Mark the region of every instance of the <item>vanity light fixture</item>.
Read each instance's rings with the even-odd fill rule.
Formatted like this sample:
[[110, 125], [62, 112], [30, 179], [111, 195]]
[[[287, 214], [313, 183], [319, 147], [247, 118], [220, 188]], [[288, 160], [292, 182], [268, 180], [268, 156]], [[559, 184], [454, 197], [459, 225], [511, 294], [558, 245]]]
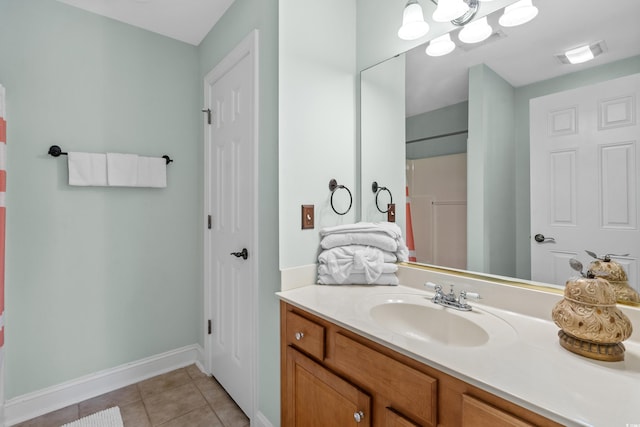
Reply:
[[470, 8], [468, 4], [463, 0], [438, 0], [436, 9], [432, 16], [433, 20], [437, 22], [447, 22], [452, 21], [464, 15], [468, 12]]
[[598, 56], [606, 51], [606, 46], [603, 40], [587, 45], [580, 46], [576, 48], [568, 50], [563, 53], [555, 55], [561, 63], [568, 64], [580, 64], [591, 60]]
[[403, 21], [402, 25], [398, 31], [398, 37], [404, 40], [415, 40], [425, 35], [429, 30], [429, 25], [424, 19], [423, 11], [421, 6], [417, 0], [408, 0], [403, 13]]
[[530, 21], [538, 15], [538, 9], [532, 4], [532, 0], [520, 0], [515, 3], [506, 7], [505, 7], [503, 15], [499, 19], [499, 24], [504, 27], [511, 27], [520, 25]]
[[447, 33], [432, 40], [431, 40], [429, 44], [426, 49], [426, 54], [434, 57], [447, 55], [454, 50], [456, 46], [454, 42], [452, 41], [449, 33]]
[[458, 36], [461, 41], [468, 44], [477, 43], [487, 39], [492, 33], [492, 27], [488, 24], [486, 16], [470, 23], [463, 27]]

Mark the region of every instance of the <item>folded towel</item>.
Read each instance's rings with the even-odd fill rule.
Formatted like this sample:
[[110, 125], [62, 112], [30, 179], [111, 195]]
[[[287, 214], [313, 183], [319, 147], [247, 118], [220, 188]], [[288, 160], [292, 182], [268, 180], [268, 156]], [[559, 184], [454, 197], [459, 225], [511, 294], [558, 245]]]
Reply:
[[339, 246], [322, 251], [318, 257], [318, 261], [322, 263], [327, 263], [328, 257], [332, 256], [340, 262], [344, 259], [344, 262], [351, 262], [355, 252], [369, 248], [371, 251], [379, 251], [383, 257], [383, 262], [388, 263], [394, 263], [397, 261], [397, 257], [394, 252], [385, 251], [375, 247], [360, 245], [348, 245], [346, 246]]
[[326, 227], [320, 230], [320, 235], [324, 236], [332, 234], [347, 233], [373, 232], [384, 233], [395, 239], [402, 238], [402, 231], [396, 223], [384, 222], [378, 222], [374, 223], [370, 222], [358, 222], [360, 223], [337, 225], [339, 226]]
[[145, 187], [164, 188], [167, 186], [166, 179], [166, 160], [161, 157], [152, 157], [138, 156], [137, 161], [137, 187]]
[[346, 233], [330, 234], [323, 237], [320, 242], [323, 249], [328, 249], [340, 246], [358, 245], [371, 246], [387, 251], [395, 253], [398, 249], [398, 244], [397, 240], [383, 233], [369, 232], [363, 232], [361, 233]]
[[78, 186], [107, 186], [107, 177], [106, 158], [105, 154], [77, 152], [68, 152], [68, 159], [69, 185]]
[[397, 272], [398, 268], [398, 265], [394, 263], [381, 263], [380, 266], [380, 273], [377, 277], [373, 278], [366, 277], [365, 270], [360, 270], [354, 269], [342, 279], [338, 277], [330, 272], [330, 267], [325, 264], [318, 264], [318, 275], [331, 276], [338, 281], [344, 282], [350, 275], [357, 274], [365, 274], [365, 278], [367, 282], [373, 282], [377, 280], [383, 274], [391, 274]]
[[133, 154], [106, 153], [107, 163], [107, 181], [109, 186], [137, 186], [138, 170], [138, 156]]
[[347, 224], [325, 228], [320, 231], [322, 248], [327, 249], [339, 246], [344, 246], [353, 244], [374, 246], [383, 250], [395, 253], [399, 262], [404, 262], [408, 261], [409, 251], [404, 240], [400, 227], [396, 223], [382, 222], [375, 223], [363, 222], [352, 224]]
[[330, 275], [318, 274], [318, 284], [331, 285], [361, 284], [380, 285], [398, 285], [399, 283], [397, 276], [394, 274], [381, 274], [379, 278], [371, 283], [367, 282], [365, 275], [360, 273], [352, 273], [343, 283], [339, 283]]

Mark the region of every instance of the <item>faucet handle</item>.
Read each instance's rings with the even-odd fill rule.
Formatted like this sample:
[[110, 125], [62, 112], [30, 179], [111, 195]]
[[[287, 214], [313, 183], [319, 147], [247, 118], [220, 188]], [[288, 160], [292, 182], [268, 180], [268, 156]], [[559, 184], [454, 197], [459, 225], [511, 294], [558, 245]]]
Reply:
[[468, 292], [464, 290], [460, 292], [460, 295], [458, 300], [459, 304], [463, 305], [467, 305], [466, 302], [468, 298], [481, 299], [481, 297], [478, 293], [472, 292]]
[[479, 293], [474, 292], [470, 292], [462, 291], [461, 294], [468, 299], [469, 298], [478, 299], [482, 299]]
[[429, 281], [425, 283], [424, 282], [424, 286], [437, 292], [442, 290], [442, 286]]

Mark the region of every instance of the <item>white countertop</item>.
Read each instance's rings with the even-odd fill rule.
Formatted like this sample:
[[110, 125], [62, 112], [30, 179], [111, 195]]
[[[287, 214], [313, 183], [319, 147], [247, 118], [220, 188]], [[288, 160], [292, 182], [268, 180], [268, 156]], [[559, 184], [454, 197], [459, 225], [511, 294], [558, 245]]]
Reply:
[[[516, 333], [509, 336], [506, 342], [474, 347], [434, 344], [406, 338], [378, 325], [368, 314], [367, 302], [379, 294], [401, 295], [422, 295], [429, 298], [433, 293], [406, 286], [332, 286], [310, 285], [277, 293], [281, 299], [408, 356], [565, 425], [607, 427], [640, 425], [640, 343], [630, 340], [625, 342], [625, 360], [620, 362], [600, 362], [571, 353], [560, 346], [557, 335], [558, 327], [549, 319], [516, 313], [502, 307], [498, 308], [471, 301], [471, 305], [482, 311], [498, 316], [512, 326]], [[523, 290], [522, 298], [536, 304], [536, 296]], [[542, 312], [551, 312], [552, 305], [542, 308]]]

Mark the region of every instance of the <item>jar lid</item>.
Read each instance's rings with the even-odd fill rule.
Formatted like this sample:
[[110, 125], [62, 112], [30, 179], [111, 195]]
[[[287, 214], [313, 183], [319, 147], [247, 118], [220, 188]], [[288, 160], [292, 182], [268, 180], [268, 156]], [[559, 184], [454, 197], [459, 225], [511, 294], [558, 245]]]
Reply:
[[578, 277], [570, 279], [566, 282], [564, 293], [565, 298], [577, 302], [596, 305], [603, 305], [616, 304], [616, 296], [613, 287], [604, 279], [599, 277], [591, 278]]

